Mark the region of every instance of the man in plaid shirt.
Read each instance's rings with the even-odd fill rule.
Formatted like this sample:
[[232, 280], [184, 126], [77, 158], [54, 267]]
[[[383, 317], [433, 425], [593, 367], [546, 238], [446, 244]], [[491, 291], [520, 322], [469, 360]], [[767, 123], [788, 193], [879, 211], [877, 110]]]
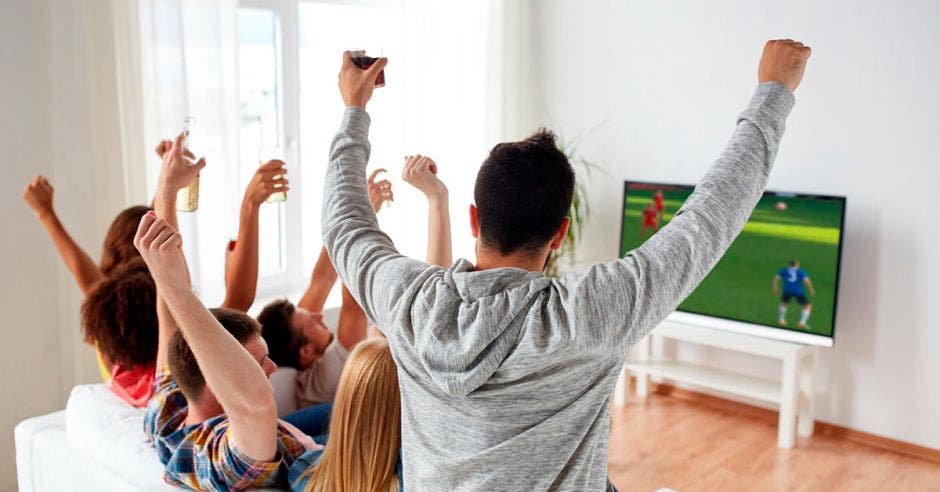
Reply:
[[[165, 478], [168, 483], [197, 490], [244, 490], [249, 488], [286, 486], [287, 471], [294, 460], [308, 450], [320, 447], [287, 423], [277, 420], [277, 452], [274, 460], [257, 462], [238, 448], [232, 439], [229, 417], [225, 413], [194, 424], [187, 424], [190, 407], [186, 397], [167, 366], [156, 372], [154, 394], [148, 406], [144, 422], [145, 433], [151, 439], [166, 470]], [[237, 311], [224, 309], [213, 309], [216, 318], [237, 340], [255, 320]], [[242, 325], [234, 330], [228, 327], [232, 321]], [[253, 336], [259, 337], [257, 329], [252, 326]], [[184, 342], [181, 336], [175, 335], [181, 339], [170, 350]]]
[[169, 483], [198, 490], [244, 490], [249, 488], [286, 487], [288, 467], [305, 451], [319, 448], [310, 437], [278, 418], [272, 389], [267, 378], [276, 370], [256, 322], [244, 313], [227, 309], [208, 310], [192, 290], [178, 232], [175, 212], [177, 191], [187, 185], [205, 164], [203, 160], [191, 162], [192, 154], [182, 146], [184, 135], [179, 135], [165, 155], [152, 211], [141, 220], [134, 243], [150, 269], [158, 290], [159, 339], [154, 386], [155, 393], [146, 411], [144, 430], [155, 446], [166, 470], [165, 480]]

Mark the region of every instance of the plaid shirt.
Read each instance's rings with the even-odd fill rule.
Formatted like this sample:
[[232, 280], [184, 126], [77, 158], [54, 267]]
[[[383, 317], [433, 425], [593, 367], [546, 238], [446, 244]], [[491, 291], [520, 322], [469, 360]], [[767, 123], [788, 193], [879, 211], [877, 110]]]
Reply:
[[165, 466], [165, 481], [171, 484], [198, 490], [242, 490], [265, 487], [286, 487], [289, 466], [308, 449], [281, 423], [278, 424], [278, 452], [271, 461], [256, 461], [247, 456], [237, 448], [228, 431], [229, 423], [227, 416], [223, 414], [197, 424], [182, 426], [188, 412], [188, 404], [181, 390], [167, 368], [162, 368], [156, 372], [154, 383], [154, 395], [147, 408], [144, 421], [144, 431], [157, 449], [161, 461]]

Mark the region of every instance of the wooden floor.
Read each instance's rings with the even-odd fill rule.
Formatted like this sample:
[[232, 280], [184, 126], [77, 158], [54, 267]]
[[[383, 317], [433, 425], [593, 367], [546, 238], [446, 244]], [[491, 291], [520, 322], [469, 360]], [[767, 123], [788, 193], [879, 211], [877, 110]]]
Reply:
[[768, 414], [706, 403], [686, 401], [675, 397], [652, 394], [645, 400], [634, 398], [624, 407], [613, 406], [609, 466], [610, 478], [621, 491], [651, 492], [661, 488], [670, 488], [680, 492], [693, 491], [746, 491], [940, 491], [940, 464], [866, 446], [835, 437], [821, 436], [799, 438], [797, 447], [789, 451], [776, 448], [776, 423]]

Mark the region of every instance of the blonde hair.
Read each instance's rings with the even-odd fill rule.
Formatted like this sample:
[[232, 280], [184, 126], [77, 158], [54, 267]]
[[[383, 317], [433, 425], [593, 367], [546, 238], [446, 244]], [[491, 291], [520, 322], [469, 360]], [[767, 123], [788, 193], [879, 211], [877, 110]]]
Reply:
[[387, 340], [375, 339], [361, 342], [351, 354], [341, 375], [330, 419], [327, 445], [318, 463], [305, 471], [302, 477], [311, 477], [304, 491], [309, 492], [335, 491], [358, 492], [398, 491], [400, 478], [395, 472], [400, 450], [401, 409], [397, 371]]

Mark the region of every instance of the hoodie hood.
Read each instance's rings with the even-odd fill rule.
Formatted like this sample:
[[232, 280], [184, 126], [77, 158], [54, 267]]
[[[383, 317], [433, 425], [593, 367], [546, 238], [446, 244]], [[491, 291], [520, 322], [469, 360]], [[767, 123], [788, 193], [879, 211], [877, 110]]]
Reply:
[[[413, 330], [418, 342], [413, 346], [420, 347], [417, 357], [436, 385], [443, 391], [454, 396], [465, 396], [480, 387], [493, 375], [521, 338], [524, 322], [536, 300], [546, 294], [553, 280], [540, 273], [514, 268], [503, 268], [474, 272], [471, 262], [461, 259], [443, 273], [443, 279], [429, 294], [434, 297], [426, 303], [419, 303], [412, 312]], [[434, 306], [426, 311], [420, 309]]]

